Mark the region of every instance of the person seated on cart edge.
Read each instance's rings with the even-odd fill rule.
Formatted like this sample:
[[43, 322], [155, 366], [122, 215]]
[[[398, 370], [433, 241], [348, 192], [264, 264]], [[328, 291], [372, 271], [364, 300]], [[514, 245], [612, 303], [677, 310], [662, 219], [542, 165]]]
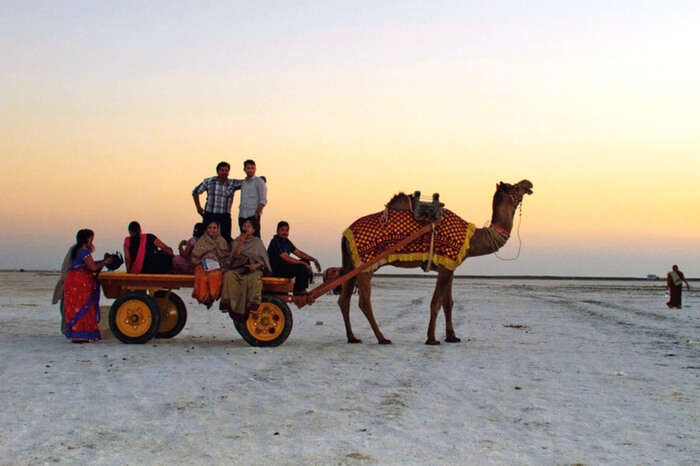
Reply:
[[191, 255], [197, 240], [204, 234], [204, 225], [202, 222], [194, 224], [192, 236], [189, 240], [183, 240], [178, 244], [179, 255], [173, 257], [173, 272], [177, 274], [193, 274], [194, 272]]
[[[271, 240], [268, 247], [268, 254], [272, 267], [272, 272], [273, 276], [289, 278], [295, 277], [294, 289], [293, 292], [298, 295], [305, 294], [307, 288], [313, 277], [313, 271], [310, 263], [314, 262], [318, 271], [322, 271], [318, 260], [296, 247], [289, 239], [289, 224], [285, 221], [280, 221], [277, 226], [277, 233]], [[292, 253], [299, 258], [299, 259], [292, 257]]]
[[262, 283], [263, 269], [271, 271], [269, 259], [262, 240], [254, 235], [255, 229], [250, 220], [246, 220], [241, 224], [243, 231], [240, 236], [233, 241], [231, 251], [227, 265], [229, 270], [224, 273], [220, 307], [221, 312], [228, 312], [233, 319], [238, 322], [243, 322], [247, 320], [248, 312], [257, 309], [262, 300]]
[[220, 233], [219, 225], [214, 221], [210, 221], [206, 228], [206, 232], [197, 241], [191, 255], [194, 268], [195, 281], [192, 296], [200, 302], [210, 308], [213, 302], [218, 299], [221, 293], [222, 267], [225, 263], [229, 255], [229, 244]]
[[161, 274], [171, 272], [172, 266], [173, 250], [154, 235], [149, 233], [145, 234], [142, 233], [140, 224], [136, 221], [132, 221], [128, 226], [129, 235], [124, 239], [124, 255], [127, 272], [132, 273]]
[[[224, 161], [216, 165], [217, 176], [204, 179], [202, 182], [193, 189], [192, 194], [197, 211], [203, 218], [202, 222], [206, 226], [212, 221], [217, 222], [220, 226], [221, 235], [229, 242], [232, 241], [231, 234], [231, 208], [235, 191], [241, 189], [242, 180], [228, 178], [230, 170], [230, 164]], [[199, 196], [206, 191], [207, 197], [205, 207], [201, 207]]]

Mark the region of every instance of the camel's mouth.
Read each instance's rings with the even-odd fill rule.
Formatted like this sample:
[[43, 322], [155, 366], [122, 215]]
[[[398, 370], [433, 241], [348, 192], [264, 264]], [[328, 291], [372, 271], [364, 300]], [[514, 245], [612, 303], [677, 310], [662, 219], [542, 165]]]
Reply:
[[533, 184], [528, 180], [523, 180], [521, 181], [515, 185], [520, 191], [526, 194], [532, 194], [533, 192], [532, 187], [533, 189]]

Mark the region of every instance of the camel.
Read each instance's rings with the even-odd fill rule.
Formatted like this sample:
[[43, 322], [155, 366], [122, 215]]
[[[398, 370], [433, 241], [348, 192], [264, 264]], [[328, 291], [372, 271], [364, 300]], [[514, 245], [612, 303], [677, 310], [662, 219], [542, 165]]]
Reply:
[[[490, 227], [475, 228], [465, 257], [475, 257], [494, 253], [508, 241], [513, 224], [514, 214], [525, 194], [532, 194], [533, 184], [526, 179], [514, 184], [499, 182], [493, 198], [493, 211]], [[362, 343], [353, 333], [349, 316], [351, 298], [356, 285], [358, 290], [360, 308], [370, 324], [379, 344], [392, 344], [390, 340], [383, 335], [375, 319], [371, 302], [371, 281], [374, 270], [362, 272], [344, 283], [338, 301], [345, 325], [348, 343]], [[435, 336], [436, 321], [440, 308], [444, 310], [446, 330], [445, 342], [454, 343], [461, 341], [455, 334], [452, 319], [452, 310], [453, 306], [452, 289], [454, 271], [440, 264], [435, 269], [437, 273], [437, 279], [430, 305], [430, 318], [427, 331], [426, 345], [440, 345]], [[387, 209], [410, 210], [416, 200], [411, 196], [399, 193], [386, 205]], [[342, 274], [349, 272], [355, 267], [347, 240], [344, 235], [341, 243], [342, 257]], [[403, 268], [413, 268], [420, 267], [426, 270], [427, 261], [406, 261], [390, 260], [381, 266], [388, 264]]]

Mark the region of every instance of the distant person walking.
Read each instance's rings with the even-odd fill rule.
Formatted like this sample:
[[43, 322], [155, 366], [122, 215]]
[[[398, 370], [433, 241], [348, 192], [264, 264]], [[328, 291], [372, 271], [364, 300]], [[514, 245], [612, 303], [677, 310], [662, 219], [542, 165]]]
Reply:
[[243, 233], [243, 224], [246, 220], [250, 221], [254, 229], [254, 236], [260, 238], [260, 229], [262, 212], [267, 202], [267, 188], [265, 180], [261, 177], [255, 176], [256, 170], [256, 166], [255, 161], [249, 159], [244, 162], [244, 170], [246, 174], [246, 178], [241, 183], [241, 192], [238, 222], [241, 233]]
[[[229, 163], [222, 161], [216, 166], [217, 176], [204, 179], [201, 183], [194, 188], [192, 192], [193, 199], [198, 213], [202, 216], [204, 225], [208, 225], [213, 221], [220, 225], [220, 233], [228, 242], [232, 242], [231, 233], [231, 207], [235, 191], [241, 188], [242, 180], [236, 179], [229, 179], [230, 166]], [[201, 207], [199, 196], [206, 191], [207, 197], [205, 207]]]
[[684, 275], [679, 269], [677, 265], [673, 265], [672, 270], [667, 275], [667, 289], [669, 290], [670, 296], [669, 301], [666, 303], [669, 308], [675, 308], [679, 309], [682, 308], [682, 284], [684, 281], [689, 291], [690, 289], [689, 285]]

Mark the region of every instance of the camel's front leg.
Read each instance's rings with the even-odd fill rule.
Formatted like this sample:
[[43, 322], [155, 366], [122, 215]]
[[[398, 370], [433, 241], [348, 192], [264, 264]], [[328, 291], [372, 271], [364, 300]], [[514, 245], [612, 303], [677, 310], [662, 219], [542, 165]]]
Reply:
[[439, 312], [441, 304], [441, 298], [440, 293], [439, 280], [435, 288], [433, 296], [431, 300], [430, 307], [430, 318], [427, 333], [427, 339], [425, 343], [427, 345], [439, 345], [440, 343], [435, 336], [436, 322], [437, 316]]
[[461, 341], [455, 334], [452, 318], [452, 311], [454, 303], [452, 296], [453, 273], [450, 273], [449, 279], [448, 279], [444, 289], [443, 302], [443, 309], [445, 314], [446, 330], [446, 336], [445, 341], [452, 343]]
[[391, 344], [392, 342], [385, 338], [378, 326], [374, 317], [370, 299], [371, 297], [371, 273], [360, 273], [357, 278], [359, 301], [360, 308], [366, 317], [376, 337], [379, 344]]

